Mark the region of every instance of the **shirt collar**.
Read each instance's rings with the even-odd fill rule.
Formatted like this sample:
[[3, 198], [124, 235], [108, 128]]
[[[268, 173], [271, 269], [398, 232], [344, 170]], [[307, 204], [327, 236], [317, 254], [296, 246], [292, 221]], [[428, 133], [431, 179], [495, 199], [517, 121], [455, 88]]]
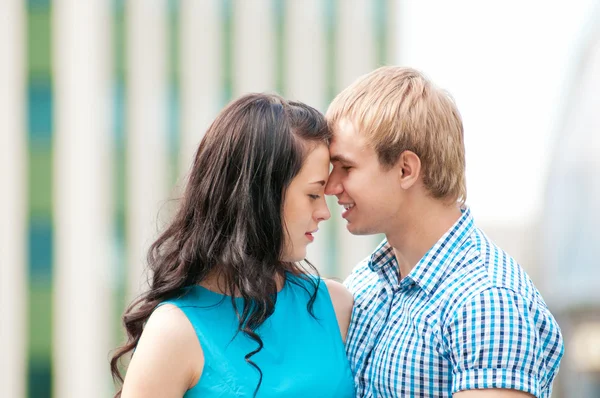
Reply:
[[399, 269], [393, 248], [388, 243], [387, 239], [384, 239], [375, 250], [369, 259], [368, 266], [372, 271], [378, 274], [386, 280], [392, 286], [398, 285]]
[[462, 215], [455, 223], [427, 252], [416, 265], [409, 275], [414, 282], [429, 295], [433, 294], [442, 281], [448, 268], [451, 264], [454, 257], [464, 249], [464, 243], [469, 237], [474, 229], [474, 222], [469, 209], [465, 207], [461, 209]]
[[469, 208], [461, 208], [462, 215], [455, 223], [427, 252], [408, 275], [400, 283], [399, 279], [399, 269], [393, 249], [389, 244], [387, 239], [383, 240], [370, 257], [368, 264], [369, 268], [382, 276], [393, 286], [399, 285], [402, 287], [416, 284], [429, 295], [435, 291], [441, 282], [450, 263], [446, 260], [454, 258], [456, 254], [462, 250], [464, 242], [474, 230], [474, 222]]

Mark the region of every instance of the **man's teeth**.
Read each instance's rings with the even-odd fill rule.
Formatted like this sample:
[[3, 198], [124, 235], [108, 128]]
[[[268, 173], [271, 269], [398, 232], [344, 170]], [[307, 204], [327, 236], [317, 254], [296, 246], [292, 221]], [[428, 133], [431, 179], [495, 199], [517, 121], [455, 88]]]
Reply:
[[343, 205], [344, 209], [347, 210], [348, 210], [354, 207], [354, 205], [352, 204], [350, 205]]

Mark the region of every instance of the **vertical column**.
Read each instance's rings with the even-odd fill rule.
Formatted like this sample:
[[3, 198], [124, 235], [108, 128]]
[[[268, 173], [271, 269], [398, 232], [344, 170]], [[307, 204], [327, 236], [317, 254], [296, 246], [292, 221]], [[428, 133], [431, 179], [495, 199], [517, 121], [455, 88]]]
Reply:
[[102, 0], [56, 0], [53, 4], [53, 66], [55, 87], [56, 115], [54, 142], [54, 203], [56, 238], [54, 284], [54, 397], [104, 397], [110, 394], [110, 378], [107, 372], [107, 353], [110, 349], [110, 326], [112, 319], [112, 309], [109, 286], [110, 252], [113, 213], [111, 200], [112, 174], [110, 118], [110, 73], [111, 69], [110, 32], [110, 3]]
[[337, 29], [336, 33], [337, 41], [336, 47], [337, 59], [338, 93], [360, 76], [373, 70], [376, 66], [376, 50], [373, 3], [369, 0], [338, 1]]
[[196, 149], [206, 130], [219, 111], [222, 95], [223, 69], [222, 54], [223, 42], [221, 25], [220, 0], [182, 0], [180, 11], [180, 30], [181, 52], [180, 72], [181, 80], [181, 123], [182, 127], [179, 166], [181, 171], [180, 175], [188, 172]]
[[2, 309], [2, 319], [0, 328], [0, 397], [25, 397], [27, 351], [26, 347], [27, 291], [26, 234], [27, 191], [25, 105], [25, 50], [26, 46], [25, 33], [25, 3], [20, 0], [7, 0], [0, 2], [0, 88], [0, 176], [0, 185], [2, 192], [0, 196], [0, 209], [2, 221], [0, 225], [0, 305]]
[[168, 4], [166, 0], [131, 0], [126, 3], [126, 85], [127, 128], [126, 169], [127, 210], [128, 278], [128, 297], [133, 298], [146, 288], [145, 270], [147, 249], [157, 235], [158, 231], [157, 219], [161, 204], [168, 199], [167, 187], [168, 175], [168, 144], [167, 127], [168, 75], [167, 50]]
[[393, 65], [397, 63], [399, 58], [399, 53], [400, 53], [398, 44], [400, 35], [400, 20], [399, 16], [401, 7], [400, 2], [403, 0], [386, 0], [384, 4], [385, 10], [385, 21], [386, 27], [384, 31], [387, 37], [386, 40], [386, 44], [384, 62], [388, 65]]
[[284, 74], [286, 90], [285, 94], [288, 98], [304, 102], [322, 111], [326, 108], [326, 42], [325, 22], [322, 0], [307, 0], [300, 2], [293, 0], [287, 0], [286, 7], [286, 19], [285, 30], [286, 42], [284, 46], [286, 59], [285, 63], [286, 69]]
[[[338, 2], [336, 39], [337, 89], [336, 94], [342, 90], [360, 76], [375, 69], [377, 65], [376, 60], [376, 45], [373, 6], [371, 0], [349, 0]], [[341, 217], [341, 211], [339, 207], [332, 212], [332, 217], [335, 221], [338, 228], [338, 251], [337, 256], [339, 263], [339, 273], [343, 276], [347, 276], [355, 264], [368, 255], [374, 248], [374, 238], [370, 236], [353, 236], [346, 229], [345, 222]]]
[[[307, 0], [303, 1], [287, 0], [285, 10], [285, 41], [284, 45], [285, 67], [284, 75], [285, 83], [285, 98], [302, 101], [324, 112], [326, 108], [326, 39], [324, 7], [321, 0]], [[334, 245], [331, 241], [331, 234], [329, 230], [334, 227], [331, 222], [322, 222], [314, 243], [308, 246], [307, 259], [313, 263], [324, 276], [334, 276], [335, 270], [329, 250], [333, 250]]]
[[234, 32], [233, 55], [233, 90], [234, 98], [249, 92], [267, 92], [275, 90], [275, 67], [276, 63], [275, 54], [275, 27], [271, 0], [233, 0], [233, 28]]

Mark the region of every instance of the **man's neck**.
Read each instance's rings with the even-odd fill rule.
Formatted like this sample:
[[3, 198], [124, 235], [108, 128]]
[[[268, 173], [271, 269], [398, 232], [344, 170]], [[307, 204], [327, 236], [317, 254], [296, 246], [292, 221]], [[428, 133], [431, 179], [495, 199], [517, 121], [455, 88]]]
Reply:
[[410, 216], [403, 225], [399, 226], [391, 233], [386, 234], [388, 242], [393, 249], [400, 269], [400, 278], [403, 278], [410, 273], [421, 259], [427, 252], [456, 222], [460, 218], [462, 214], [458, 205], [454, 204], [448, 205], [436, 200], [431, 199], [429, 200], [421, 201], [414, 211], [410, 211]]

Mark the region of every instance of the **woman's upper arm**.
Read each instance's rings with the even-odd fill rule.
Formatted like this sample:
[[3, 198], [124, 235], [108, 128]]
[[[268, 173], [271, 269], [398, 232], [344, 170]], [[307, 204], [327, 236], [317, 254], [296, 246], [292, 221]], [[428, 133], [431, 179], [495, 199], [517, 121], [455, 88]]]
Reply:
[[183, 312], [175, 306], [166, 304], [155, 310], [148, 320], [127, 370], [122, 392], [122, 398], [152, 397], [181, 398], [189, 388], [193, 387], [199, 379], [204, 365], [204, 358], [201, 347], [193, 327]]
[[353, 304], [354, 304], [353, 296], [344, 285], [336, 281], [327, 279], [325, 283], [327, 287], [333, 304], [343, 341], [345, 342], [347, 333], [351, 318]]

